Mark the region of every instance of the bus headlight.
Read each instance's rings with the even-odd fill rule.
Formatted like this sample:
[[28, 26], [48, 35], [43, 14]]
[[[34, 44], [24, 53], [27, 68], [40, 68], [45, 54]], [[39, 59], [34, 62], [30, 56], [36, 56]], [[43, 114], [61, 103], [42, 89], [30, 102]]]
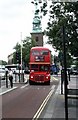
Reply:
[[33, 79], [33, 76], [31, 76], [31, 79]]
[[49, 79], [50, 75], [48, 75], [47, 74], [46, 79]]
[[46, 79], [48, 79], [48, 76], [46, 76]]

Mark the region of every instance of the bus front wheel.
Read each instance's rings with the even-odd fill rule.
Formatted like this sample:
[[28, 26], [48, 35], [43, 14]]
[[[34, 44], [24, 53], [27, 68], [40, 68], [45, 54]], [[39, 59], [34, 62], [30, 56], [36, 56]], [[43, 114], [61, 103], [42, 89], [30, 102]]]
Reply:
[[29, 84], [32, 85], [34, 83], [30, 80], [29, 79]]
[[50, 85], [50, 81], [46, 81], [48, 82], [45, 84]]

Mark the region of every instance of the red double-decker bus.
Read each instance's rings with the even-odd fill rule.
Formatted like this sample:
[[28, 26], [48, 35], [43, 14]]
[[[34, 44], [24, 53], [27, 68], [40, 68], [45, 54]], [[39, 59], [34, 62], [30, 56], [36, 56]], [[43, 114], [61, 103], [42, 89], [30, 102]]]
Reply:
[[30, 60], [29, 64], [30, 68], [29, 80], [29, 84], [32, 84], [33, 82], [36, 83], [45, 83], [50, 84], [50, 69], [51, 57], [51, 53], [49, 49], [44, 47], [32, 47], [30, 53]]

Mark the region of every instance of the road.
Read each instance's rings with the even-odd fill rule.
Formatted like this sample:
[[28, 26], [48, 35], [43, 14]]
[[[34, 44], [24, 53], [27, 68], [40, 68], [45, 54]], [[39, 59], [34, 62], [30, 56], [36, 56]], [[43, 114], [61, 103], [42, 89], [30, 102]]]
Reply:
[[43, 109], [52, 95], [57, 88], [59, 81], [53, 77], [51, 81], [51, 84], [49, 85], [29, 85], [29, 83], [25, 84], [26, 85], [18, 84], [18, 85], [17, 89], [15, 89], [7, 93], [2, 95], [2, 118], [34, 118], [38, 116], [39, 116], [41, 109]]
[[[17, 88], [12, 90], [7, 93], [2, 95], [2, 118], [40, 118], [40, 114], [41, 115], [43, 119], [45, 114], [46, 117], [46, 113], [43, 112], [46, 111], [46, 105], [49, 106], [49, 102], [51, 102], [51, 104], [54, 104], [54, 102], [48, 99], [52, 98], [55, 93], [56, 90], [58, 86], [58, 84], [60, 80], [60, 76], [55, 76], [53, 77], [52, 75], [50, 87], [49, 85], [29, 85], [29, 83], [25, 84], [14, 84], [14, 88], [16, 87]], [[78, 76], [71, 76], [71, 81], [69, 81], [69, 88], [77, 88], [78, 82]], [[52, 110], [50, 110], [50, 112], [51, 114], [51, 111], [54, 111]], [[53, 107], [49, 107], [51, 108], [53, 109]]]

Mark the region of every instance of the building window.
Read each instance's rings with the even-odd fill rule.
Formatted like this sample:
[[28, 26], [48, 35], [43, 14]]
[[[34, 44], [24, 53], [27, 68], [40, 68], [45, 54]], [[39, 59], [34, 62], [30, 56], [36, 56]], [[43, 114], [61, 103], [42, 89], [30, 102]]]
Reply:
[[36, 41], [37, 43], [39, 39], [37, 38], [39, 37], [36, 37]]

